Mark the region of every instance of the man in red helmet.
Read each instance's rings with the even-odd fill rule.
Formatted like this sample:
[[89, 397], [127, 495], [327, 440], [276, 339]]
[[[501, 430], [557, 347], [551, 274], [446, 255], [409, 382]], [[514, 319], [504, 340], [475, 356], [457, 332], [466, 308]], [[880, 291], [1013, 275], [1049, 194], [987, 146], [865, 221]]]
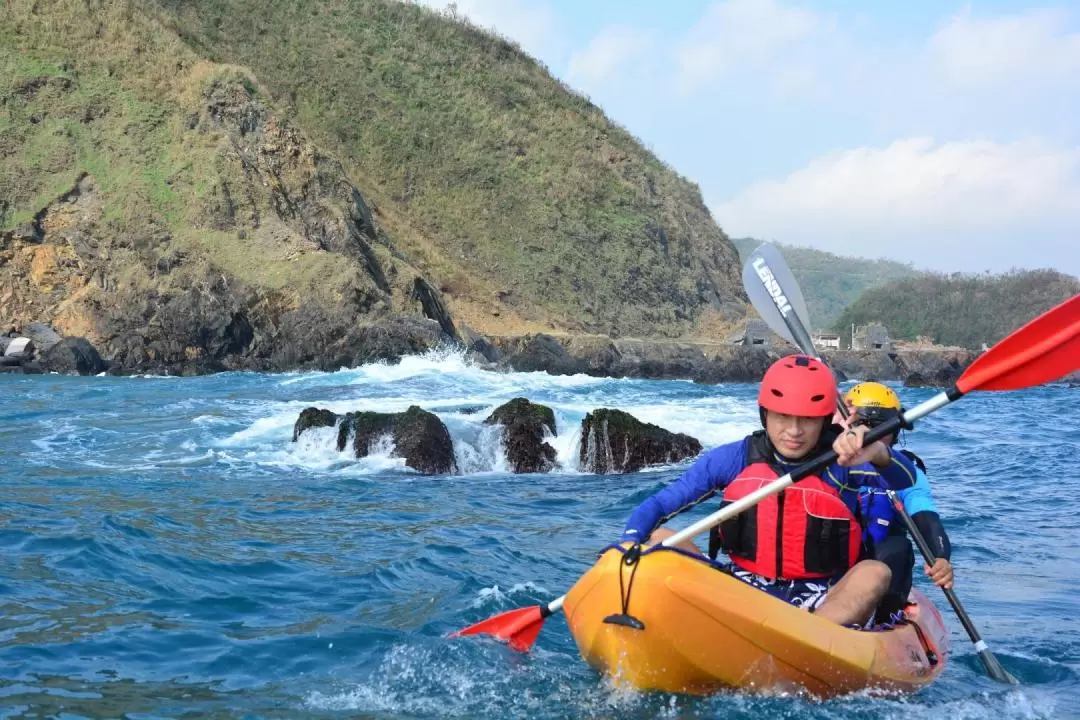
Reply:
[[[838, 433], [829, 425], [837, 402], [836, 378], [822, 362], [804, 355], [792, 355], [779, 360], [768, 369], [760, 386], [758, 400], [763, 430], [705, 453], [680, 478], [639, 505], [628, 520], [622, 540], [654, 544], [675, 533], [658, 527], [674, 516], [721, 492], [724, 505], [742, 498], [831, 447], [839, 459], [819, 475], [805, 478], [721, 524], [710, 536], [710, 556], [715, 558], [721, 548], [730, 557], [734, 576], [767, 593], [840, 624], [861, 624], [869, 619], [888, 588], [891, 572], [883, 562], [861, 559], [863, 534], [857, 495], [862, 484], [903, 489], [913, 484], [917, 473], [909, 458], [878, 441], [863, 449], [864, 425]], [[679, 547], [700, 553], [695, 544], [686, 541]]]

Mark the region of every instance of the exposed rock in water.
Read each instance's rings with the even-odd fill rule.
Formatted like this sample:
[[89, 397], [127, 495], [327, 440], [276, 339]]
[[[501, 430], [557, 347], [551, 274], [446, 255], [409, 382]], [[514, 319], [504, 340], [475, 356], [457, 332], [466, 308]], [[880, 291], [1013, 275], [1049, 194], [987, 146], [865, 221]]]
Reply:
[[390, 435], [394, 445], [393, 456], [404, 458], [408, 466], [426, 475], [449, 474], [456, 472], [452, 442], [448, 430], [438, 417], [416, 406], [411, 406], [406, 412], [393, 414], [369, 412], [349, 413], [344, 417], [339, 427], [338, 449], [343, 449], [349, 435], [353, 435], [353, 447], [357, 458], [366, 457], [380, 438]]
[[624, 473], [637, 471], [647, 466], [674, 463], [699, 454], [703, 448], [697, 439], [681, 433], [672, 433], [655, 425], [641, 422], [626, 412], [604, 408], [588, 413], [582, 422], [581, 442], [579, 454], [582, 470], [595, 473]]
[[544, 441], [545, 428], [555, 437], [556, 433], [554, 414], [551, 409], [543, 405], [535, 404], [524, 398], [516, 398], [497, 408], [484, 422], [488, 424], [500, 423], [504, 428], [503, 443], [505, 447], [507, 459], [515, 473], [549, 472], [554, 466], [557, 453], [553, 447]]
[[334, 427], [337, 423], [338, 416], [329, 410], [312, 407], [303, 409], [294, 426], [292, 441], [296, 442], [300, 434], [310, 428]]
[[312, 407], [303, 410], [294, 425], [293, 442], [305, 431], [312, 428], [338, 427], [336, 449], [344, 451], [351, 436], [355, 457], [360, 458], [367, 457], [382, 438], [387, 437], [393, 442], [392, 456], [405, 458], [406, 465], [426, 475], [451, 474], [457, 472], [452, 443], [448, 430], [438, 417], [416, 406], [412, 406], [403, 413], [352, 412], [340, 416], [328, 410]]
[[591, 376], [669, 379], [687, 379], [707, 383], [734, 382], [751, 382], [759, 380], [771, 362], [786, 353], [777, 348], [742, 347], [729, 345], [625, 339], [612, 339], [604, 336], [560, 337], [539, 334], [532, 336], [493, 338], [499, 354], [499, 364], [517, 371], [544, 371], [554, 375], [586, 374]]
[[67, 337], [52, 345], [42, 354], [42, 366], [45, 371], [69, 375], [96, 375], [104, 372], [109, 368], [98, 352], [85, 338], [77, 337]]

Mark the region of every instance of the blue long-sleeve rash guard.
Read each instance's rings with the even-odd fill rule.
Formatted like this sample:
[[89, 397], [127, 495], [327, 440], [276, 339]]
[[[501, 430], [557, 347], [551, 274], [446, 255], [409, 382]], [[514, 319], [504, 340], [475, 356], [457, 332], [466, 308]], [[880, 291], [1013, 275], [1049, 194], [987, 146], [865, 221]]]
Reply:
[[[656, 528], [680, 513], [722, 492], [745, 468], [750, 437], [720, 446], [704, 454], [677, 480], [644, 501], [633, 511], [624, 529], [622, 540], [645, 542]], [[891, 463], [881, 470], [869, 464], [851, 467], [832, 464], [820, 475], [821, 479], [836, 486], [844, 503], [855, 513], [859, 497], [859, 487], [864, 485], [885, 486], [898, 490], [912, 487], [916, 478], [916, 468], [911, 460], [896, 450], [890, 449]], [[788, 472], [802, 463], [784, 461], [777, 455], [776, 460], [782, 472]]]

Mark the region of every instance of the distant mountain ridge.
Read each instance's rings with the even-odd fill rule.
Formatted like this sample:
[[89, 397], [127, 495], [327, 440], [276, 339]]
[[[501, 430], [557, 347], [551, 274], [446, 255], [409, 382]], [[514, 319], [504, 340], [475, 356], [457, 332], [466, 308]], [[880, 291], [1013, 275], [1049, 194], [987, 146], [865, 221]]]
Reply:
[[[802, 290], [815, 330], [831, 329], [845, 309], [854, 302], [868, 289], [881, 286], [891, 281], [919, 276], [926, 274], [910, 265], [888, 260], [877, 260], [844, 256], [810, 248], [774, 243], [780, 250]], [[753, 238], [732, 238], [742, 262], [764, 241]]]
[[852, 325], [878, 321], [884, 324], [893, 338], [913, 340], [920, 336], [929, 337], [939, 345], [952, 345], [978, 350], [984, 344], [991, 345], [1047, 310], [1080, 292], [1080, 279], [1054, 270], [1016, 270], [1002, 274], [928, 274], [896, 280], [863, 295], [840, 315], [834, 328], [846, 338]]

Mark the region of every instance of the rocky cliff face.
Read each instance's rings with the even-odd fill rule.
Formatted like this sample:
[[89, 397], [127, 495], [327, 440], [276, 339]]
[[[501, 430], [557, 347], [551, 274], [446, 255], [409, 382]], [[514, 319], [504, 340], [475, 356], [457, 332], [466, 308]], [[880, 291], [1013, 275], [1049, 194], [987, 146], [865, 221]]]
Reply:
[[0, 240], [0, 334], [17, 333], [32, 320], [49, 323], [65, 336], [86, 338], [118, 372], [198, 373], [229, 369], [331, 368], [425, 349], [447, 339], [459, 339], [491, 361], [495, 356], [478, 331], [593, 330], [619, 335], [680, 336], [738, 320], [746, 312], [736, 251], [710, 217], [696, 187], [671, 171], [595, 108], [506, 41], [417, 6], [381, 0], [360, 0], [344, 14], [335, 2], [289, 3], [220, 2], [9, 0], [0, 32]]
[[[243, 74], [210, 71], [199, 80], [194, 103], [180, 109], [175, 146], [192, 154], [169, 179], [182, 206], [156, 214], [152, 207], [136, 208], [132, 217], [119, 220], [109, 216], [117, 201], [101, 185], [112, 180], [81, 170], [71, 185], [36, 209], [30, 219], [0, 233], [0, 331], [22, 328], [33, 320], [46, 320], [63, 334], [88, 338], [118, 371], [197, 373], [229, 369], [332, 368], [422, 351], [452, 338], [458, 333], [437, 292], [412, 265], [393, 254], [364, 199], [337, 161], [323, 154], [294, 127], [278, 118], [258, 97]], [[42, 105], [38, 93], [51, 93], [50, 109], [78, 91], [80, 76], [61, 83], [47, 77], [22, 82], [6, 99], [11, 115], [31, 114]]]
[[323, 367], [425, 347], [444, 335], [476, 344], [475, 332], [594, 331], [633, 336], [683, 336], [745, 315], [736, 251], [709, 215], [697, 188], [670, 170], [594, 106], [506, 41], [414, 4], [361, 0], [344, 12], [336, 1], [257, 3], [245, 0], [184, 2], [9, 0], [0, 32], [0, 297], [0, 332], [44, 320], [68, 336], [86, 337], [120, 368], [184, 373], [233, 368]]

